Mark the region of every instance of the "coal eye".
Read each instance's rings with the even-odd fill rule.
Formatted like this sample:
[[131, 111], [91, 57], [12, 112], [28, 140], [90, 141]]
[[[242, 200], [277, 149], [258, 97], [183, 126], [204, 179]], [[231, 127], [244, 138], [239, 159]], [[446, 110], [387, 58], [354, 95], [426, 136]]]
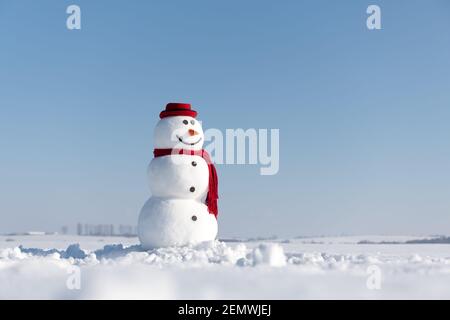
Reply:
[[191, 120], [190, 122], [193, 126], [195, 124], [195, 120]]
[[188, 125], [188, 121], [187, 120], [183, 120], [183, 124]]

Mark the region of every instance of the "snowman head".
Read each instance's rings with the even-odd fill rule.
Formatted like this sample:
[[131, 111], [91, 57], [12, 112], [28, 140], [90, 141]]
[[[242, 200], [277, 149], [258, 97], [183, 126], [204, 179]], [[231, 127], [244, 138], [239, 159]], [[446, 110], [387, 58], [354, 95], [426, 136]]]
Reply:
[[167, 149], [165, 148], [176, 149], [201, 150], [204, 142], [204, 135], [201, 124], [198, 120], [195, 119], [197, 112], [191, 109], [190, 104], [174, 103], [169, 103], [164, 111], [161, 112], [160, 116], [161, 120], [156, 124], [154, 135], [154, 144], [156, 149]]

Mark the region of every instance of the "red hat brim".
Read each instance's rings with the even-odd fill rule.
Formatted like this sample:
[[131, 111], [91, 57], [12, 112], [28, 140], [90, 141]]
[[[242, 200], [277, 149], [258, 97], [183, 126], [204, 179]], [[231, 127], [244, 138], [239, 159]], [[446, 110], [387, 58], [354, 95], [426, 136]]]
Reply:
[[186, 109], [182, 109], [176, 110], [177, 109], [173, 110], [165, 110], [160, 113], [160, 118], [162, 119], [166, 117], [177, 116], [187, 116], [195, 118], [197, 116], [197, 112], [193, 110]]

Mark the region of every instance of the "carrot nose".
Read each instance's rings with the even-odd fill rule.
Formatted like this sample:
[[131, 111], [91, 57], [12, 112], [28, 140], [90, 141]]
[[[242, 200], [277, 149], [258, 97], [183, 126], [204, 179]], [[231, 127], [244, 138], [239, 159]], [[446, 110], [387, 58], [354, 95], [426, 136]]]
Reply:
[[189, 129], [188, 132], [190, 136], [194, 136], [200, 134], [198, 132], [192, 129]]

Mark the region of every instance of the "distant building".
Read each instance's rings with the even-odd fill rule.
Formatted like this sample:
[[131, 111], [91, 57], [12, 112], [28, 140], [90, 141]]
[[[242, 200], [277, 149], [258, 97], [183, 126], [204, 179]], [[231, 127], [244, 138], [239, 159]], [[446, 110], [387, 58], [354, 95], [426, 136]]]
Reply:
[[69, 230], [68, 226], [62, 226], [61, 229], [61, 234], [63, 235], [67, 235]]
[[119, 225], [118, 232], [115, 232], [115, 228], [113, 224], [85, 224], [77, 223], [77, 235], [84, 236], [137, 236], [137, 227], [129, 225]]
[[83, 227], [81, 223], [78, 223], [77, 226], [77, 235], [81, 235], [79, 236], [83, 235]]

